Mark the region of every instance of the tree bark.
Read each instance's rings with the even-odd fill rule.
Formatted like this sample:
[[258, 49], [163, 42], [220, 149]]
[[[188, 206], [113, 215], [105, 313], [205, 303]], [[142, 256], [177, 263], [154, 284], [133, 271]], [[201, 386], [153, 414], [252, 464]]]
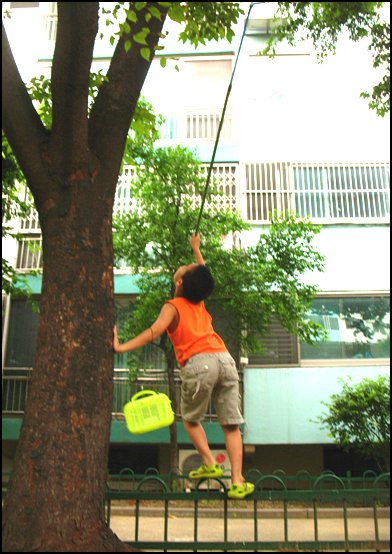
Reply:
[[104, 519], [104, 502], [107, 472], [107, 463], [111, 417], [113, 377], [113, 359], [111, 330], [114, 319], [111, 226], [111, 211], [104, 202], [92, 212], [89, 188], [92, 184], [85, 181], [73, 185], [63, 193], [68, 208], [65, 214], [42, 217], [44, 272], [40, 311], [40, 325], [37, 352], [23, 425], [14, 464], [13, 476], [4, 509], [3, 550], [8, 552], [49, 551], [123, 551], [124, 547], [106, 526]]
[[[173, 348], [168, 338], [168, 336], [165, 332], [161, 337], [159, 346], [164, 352], [167, 364], [168, 383], [169, 389], [169, 395], [174, 413], [177, 415], [178, 411], [176, 389], [174, 372], [176, 365], [176, 360]], [[179, 456], [178, 441], [177, 424], [176, 419], [169, 428], [170, 438], [170, 460], [169, 458], [170, 471], [174, 472], [178, 472], [179, 468]], [[174, 288], [172, 287], [172, 297], [174, 293]]]
[[[169, 429], [170, 431], [170, 470], [173, 472], [178, 472], [179, 468], [179, 453], [178, 444], [177, 423], [175, 418], [175, 420]], [[172, 405], [173, 410], [176, 415], [177, 411], [176, 390], [174, 375], [174, 366], [167, 369], [168, 370], [169, 395], [171, 399]]]
[[[52, 74], [53, 128], [48, 132], [41, 123], [18, 72], [3, 27], [3, 127], [32, 192], [39, 215], [43, 241], [43, 281], [40, 305], [40, 323], [37, 350], [24, 418], [3, 513], [3, 552], [118, 552], [131, 550], [118, 539], [105, 523], [104, 506], [112, 406], [113, 372], [112, 332], [114, 320], [113, 254], [112, 247], [112, 210], [119, 169], [131, 120], [150, 63], [140, 57], [140, 45], [134, 44], [131, 53], [126, 53], [122, 45], [128, 36], [122, 37], [112, 60], [109, 80], [99, 93], [89, 121], [87, 114], [88, 82], [98, 18], [98, 2], [62, 2], [59, 7], [59, 20]], [[148, 39], [153, 51], [165, 18], [151, 21], [152, 31]], [[145, 13], [140, 10], [140, 23], [131, 30], [134, 35], [145, 20]]]

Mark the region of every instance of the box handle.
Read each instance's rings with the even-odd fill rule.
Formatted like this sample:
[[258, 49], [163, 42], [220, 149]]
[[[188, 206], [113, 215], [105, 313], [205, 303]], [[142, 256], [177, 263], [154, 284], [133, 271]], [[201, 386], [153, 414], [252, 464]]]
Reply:
[[158, 393], [152, 390], [142, 390], [135, 394], [131, 399], [132, 402], [136, 400], [142, 396], [158, 395]]

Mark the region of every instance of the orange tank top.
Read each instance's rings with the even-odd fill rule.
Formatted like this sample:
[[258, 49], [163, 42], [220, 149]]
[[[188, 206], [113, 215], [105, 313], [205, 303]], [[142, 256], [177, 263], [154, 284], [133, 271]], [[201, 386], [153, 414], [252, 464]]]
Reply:
[[167, 331], [174, 348], [177, 360], [180, 365], [184, 366], [187, 360], [195, 354], [204, 353], [223, 352], [227, 350], [223, 340], [214, 330], [212, 324], [212, 318], [206, 309], [203, 301], [195, 304], [182, 297], [178, 297], [168, 301], [172, 305], [176, 308], [179, 317], [179, 321], [175, 330], [171, 333]]

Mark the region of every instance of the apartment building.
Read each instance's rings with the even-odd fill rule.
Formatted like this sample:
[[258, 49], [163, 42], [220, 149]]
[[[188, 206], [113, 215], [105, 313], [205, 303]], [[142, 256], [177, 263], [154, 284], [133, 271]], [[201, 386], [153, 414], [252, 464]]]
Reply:
[[[358, 96], [362, 90], [369, 90], [375, 77], [368, 51], [343, 39], [337, 54], [320, 66], [310, 45], [302, 42], [296, 48], [281, 44], [274, 60], [259, 55], [270, 31], [271, 5], [252, 8], [213, 169], [223, 193], [222, 204], [240, 212], [253, 228], [231, 239], [239, 246], [245, 248], [257, 241], [260, 232], [268, 232], [272, 211], [294, 212], [324, 226], [316, 239], [316, 246], [327, 259], [324, 273], [306, 276], [320, 288], [309, 316], [329, 330], [329, 341], [313, 346], [305, 345], [276, 324], [266, 339], [263, 357], [250, 352], [241, 365], [244, 419], [245, 465], [267, 471], [282, 469], [290, 474], [304, 468], [314, 474], [329, 468], [338, 472], [361, 469], [361, 460], [346, 457], [334, 447], [326, 432], [315, 423], [330, 395], [340, 390], [340, 378], [356, 381], [389, 373], [389, 182], [389, 118], [379, 119]], [[195, 50], [168, 35], [164, 53], [172, 58], [164, 69], [154, 60], [142, 93], [165, 118], [158, 145], [182, 144], [198, 151], [205, 172], [211, 157], [223, 104], [243, 29], [243, 18], [233, 43], [210, 43]], [[3, 297], [3, 442], [6, 458], [11, 461], [21, 424], [34, 357], [39, 315], [24, 299]], [[168, 471], [169, 429], [134, 437], [126, 431], [121, 408], [132, 393], [143, 387], [167, 390], [163, 362], [145, 348], [145, 363], [136, 382], [130, 387], [125, 357], [116, 356], [110, 461], [113, 472], [127, 466], [139, 471], [152, 466]], [[55, 2], [2, 3], [12, 14], [6, 25], [24, 78], [49, 71], [56, 27]], [[10, 259], [18, 271], [24, 274], [39, 301], [41, 276], [30, 271], [42, 269], [39, 221], [33, 209], [28, 217], [15, 223], [22, 239], [7, 246]], [[119, 312], [138, 294], [136, 278], [125, 267], [115, 273], [115, 294]], [[130, 209], [129, 184], [134, 169], [126, 166], [119, 178], [115, 208], [120, 214]], [[223, 436], [212, 407], [204, 425], [210, 442], [225, 465]], [[179, 418], [177, 422], [180, 447], [180, 464], [184, 467], [194, 453]], [[107, 67], [111, 51], [109, 43], [98, 43], [93, 70]], [[31, 21], [25, 31], [36, 32], [29, 54], [19, 37], [25, 21]]]

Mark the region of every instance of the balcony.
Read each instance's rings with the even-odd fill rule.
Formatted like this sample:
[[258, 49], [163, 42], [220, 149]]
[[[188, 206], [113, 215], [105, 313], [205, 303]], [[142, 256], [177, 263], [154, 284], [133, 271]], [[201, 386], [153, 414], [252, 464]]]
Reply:
[[[255, 224], [269, 224], [274, 211], [283, 214], [294, 212], [302, 217], [309, 217], [314, 223], [329, 224], [386, 224], [390, 222], [389, 188], [390, 184], [389, 163], [343, 163], [281, 162], [248, 162], [216, 163], [213, 168], [212, 179], [220, 194], [214, 196], [210, 204], [217, 210], [224, 209], [237, 210], [246, 221]], [[135, 167], [125, 166], [119, 178], [114, 207], [114, 212], [120, 216], [136, 208], [134, 200], [130, 197], [129, 182], [135, 178]], [[19, 233], [30, 235], [40, 233], [39, 221], [36, 210], [32, 209], [28, 217], [20, 221]], [[201, 164], [200, 173], [206, 178], [208, 164]]]
[[[216, 139], [221, 118], [222, 112], [222, 108], [217, 108], [208, 110], [195, 110], [171, 114], [165, 114], [165, 120], [160, 129], [161, 140], [157, 141], [157, 145], [162, 146], [168, 146], [174, 143], [192, 147], [201, 143], [214, 143]], [[231, 113], [227, 111], [222, 127], [220, 137], [220, 143], [229, 143], [236, 142], [236, 132], [233, 117]]]
[[[114, 369], [112, 416], [115, 419], [123, 419], [123, 406], [133, 395], [142, 390], [152, 390], [169, 394], [169, 391], [166, 371], [158, 369], [140, 370], [137, 380], [130, 384], [128, 369]], [[7, 367], [3, 369], [3, 379], [2, 416], [23, 416], [28, 395], [30, 382], [33, 368], [11, 368]], [[179, 410], [180, 404], [180, 379], [177, 369], [175, 377], [177, 409]], [[211, 401], [206, 416], [206, 421], [216, 421], [217, 417]], [[175, 417], [180, 418], [179, 411]], [[242, 386], [242, 374], [241, 376], [241, 388]]]
[[[333, 164], [304, 162], [234, 162], [213, 164], [212, 181], [218, 192], [206, 204], [205, 209], [212, 208], [217, 211], [227, 209], [239, 212], [244, 220], [255, 225], [268, 225], [274, 212], [284, 215], [295, 212], [298, 216], [309, 218], [312, 222], [324, 225], [351, 224], [386, 225], [390, 223], [390, 213], [389, 194], [390, 184], [389, 163], [337, 163]], [[32, 209], [27, 217], [19, 221], [19, 232], [24, 236], [19, 242], [16, 267], [20, 272], [42, 269], [42, 256], [39, 220], [36, 210]], [[125, 166], [119, 178], [114, 205], [114, 214], [122, 215], [138, 208], [135, 199], [131, 198], [129, 183], [136, 178], [135, 167]], [[206, 179], [209, 164], [201, 164], [200, 169], [201, 175]]]
[[[131, 384], [128, 375], [128, 370], [124, 369], [114, 369], [114, 376], [113, 401], [112, 414], [114, 418], [123, 417], [123, 405], [130, 400], [131, 396], [140, 390], [153, 388], [155, 391], [168, 393], [168, 388], [166, 374], [163, 370], [156, 370], [145, 373], [141, 370], [141, 375], [136, 382]], [[3, 371], [3, 383], [2, 412], [3, 416], [22, 416], [24, 412], [29, 390], [29, 386], [33, 369], [31, 368], [12, 368], [6, 367]], [[178, 377], [176, 380], [176, 389], [177, 399], [179, 403], [179, 391], [180, 383]]]

